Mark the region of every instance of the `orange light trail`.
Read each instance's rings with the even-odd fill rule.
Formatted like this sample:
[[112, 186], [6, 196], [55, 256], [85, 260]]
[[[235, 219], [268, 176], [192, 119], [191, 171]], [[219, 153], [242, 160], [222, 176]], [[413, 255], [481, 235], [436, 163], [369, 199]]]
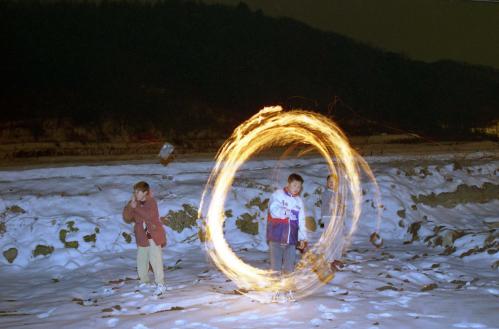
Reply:
[[[204, 218], [206, 233], [205, 247], [208, 255], [217, 267], [239, 287], [240, 291], [261, 302], [268, 302], [268, 294], [262, 293], [280, 290], [294, 290], [296, 296], [300, 298], [312, 293], [319, 287], [331, 280], [334, 276], [329, 267], [329, 261], [337, 248], [344, 248], [333, 243], [342, 232], [341, 227], [346, 215], [344, 206], [348, 200], [352, 210], [349, 214], [352, 225], [344, 240], [348, 244], [352, 235], [355, 231], [360, 217], [362, 196], [360, 176], [362, 172], [366, 173], [368, 178], [375, 183], [375, 179], [368, 165], [349, 144], [346, 137], [336, 124], [325, 116], [312, 112], [301, 110], [284, 111], [280, 106], [266, 107], [236, 128], [231, 136], [220, 149], [215, 158], [216, 162], [206, 185], [201, 201], [199, 218], [203, 218], [201, 213], [210, 188], [210, 201]], [[302, 257], [293, 273], [277, 277], [272, 271], [254, 267], [243, 262], [233, 251], [225, 240], [223, 230], [225, 201], [238, 168], [242, 165], [253, 155], [267, 148], [289, 145], [298, 143], [309, 145], [317, 150], [326, 161], [329, 171], [337, 177], [331, 211], [331, 221], [320, 238]]]

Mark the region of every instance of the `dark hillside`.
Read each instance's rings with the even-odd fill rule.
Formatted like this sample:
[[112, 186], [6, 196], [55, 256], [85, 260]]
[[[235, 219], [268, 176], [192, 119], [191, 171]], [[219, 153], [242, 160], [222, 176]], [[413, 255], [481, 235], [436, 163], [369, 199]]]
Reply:
[[[140, 132], [179, 138], [190, 135], [221, 136], [264, 105], [302, 106], [333, 115], [350, 133], [366, 133], [384, 126], [392, 126], [431, 135], [465, 134], [470, 128], [486, 124], [499, 116], [499, 72], [492, 69], [445, 61], [429, 64], [409, 60], [403, 56], [372, 48], [336, 34], [318, 31], [291, 19], [276, 19], [267, 17], [261, 12], [252, 12], [242, 3], [237, 8], [182, 1], [164, 1], [146, 4], [137, 2], [55, 2], [47, 3], [2, 1], [0, 5], [0, 18], [2, 58], [0, 69], [1, 90], [0, 94], [1, 122], [28, 127], [36, 140], [47, 135], [43, 121], [70, 122], [69, 126], [96, 130], [95, 139], [109, 139], [109, 135], [124, 130], [135, 136]], [[374, 126], [358, 119], [352, 120], [352, 111], [380, 125]], [[343, 100], [333, 109], [327, 107], [336, 97]]]

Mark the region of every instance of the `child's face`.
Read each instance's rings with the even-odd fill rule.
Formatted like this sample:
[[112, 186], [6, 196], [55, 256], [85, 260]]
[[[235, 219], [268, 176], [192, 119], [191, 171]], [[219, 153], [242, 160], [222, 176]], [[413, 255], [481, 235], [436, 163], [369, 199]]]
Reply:
[[146, 200], [146, 197], [148, 193], [147, 191], [135, 190], [134, 192], [136, 200], [142, 202]]
[[334, 177], [330, 177], [327, 181], [327, 186], [329, 189], [333, 189], [334, 187]]
[[289, 182], [287, 186], [287, 190], [292, 194], [296, 194], [300, 193], [300, 192], [302, 188], [302, 183], [299, 181], [291, 181], [293, 182]]

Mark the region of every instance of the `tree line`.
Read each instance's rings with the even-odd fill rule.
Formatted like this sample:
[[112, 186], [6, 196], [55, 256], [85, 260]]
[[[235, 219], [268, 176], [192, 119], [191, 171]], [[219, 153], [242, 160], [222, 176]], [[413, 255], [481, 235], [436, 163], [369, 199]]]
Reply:
[[153, 2], [135, 1], [1, 1], [0, 6], [1, 41], [3, 52], [0, 67], [0, 102], [2, 122], [18, 122], [33, 128], [34, 134], [45, 119], [66, 118], [81, 126], [91, 126], [102, 121], [113, 122], [137, 133], [150, 130], [160, 131], [166, 136], [179, 138], [201, 132], [210, 136], [223, 136], [264, 105], [280, 104], [286, 107], [301, 107], [327, 114], [339, 122], [348, 132], [359, 134], [387, 131], [392, 127], [429, 135], [466, 135], [472, 127], [483, 126], [499, 118], [499, 70], [449, 61], [425, 63], [369, 46], [334, 33], [320, 31], [291, 19], [266, 17], [262, 11], [251, 11], [243, 2], [238, 6], [209, 5], [192, 1], [166, 0]]

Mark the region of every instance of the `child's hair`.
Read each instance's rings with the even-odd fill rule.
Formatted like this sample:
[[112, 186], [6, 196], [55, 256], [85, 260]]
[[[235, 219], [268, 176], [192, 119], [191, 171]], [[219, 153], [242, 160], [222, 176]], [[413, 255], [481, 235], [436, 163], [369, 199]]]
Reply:
[[336, 185], [338, 184], [338, 178], [336, 174], [330, 174], [327, 176], [326, 183], [328, 183], [331, 178]]
[[133, 186], [134, 190], [138, 190], [144, 192], [149, 192], [150, 188], [148, 183], [144, 181], [139, 181], [141, 182], [138, 182]]
[[303, 178], [299, 175], [295, 173], [291, 173], [293, 174], [289, 175], [288, 179], [288, 183], [290, 183], [294, 181], [298, 181], [303, 184], [304, 182]]

